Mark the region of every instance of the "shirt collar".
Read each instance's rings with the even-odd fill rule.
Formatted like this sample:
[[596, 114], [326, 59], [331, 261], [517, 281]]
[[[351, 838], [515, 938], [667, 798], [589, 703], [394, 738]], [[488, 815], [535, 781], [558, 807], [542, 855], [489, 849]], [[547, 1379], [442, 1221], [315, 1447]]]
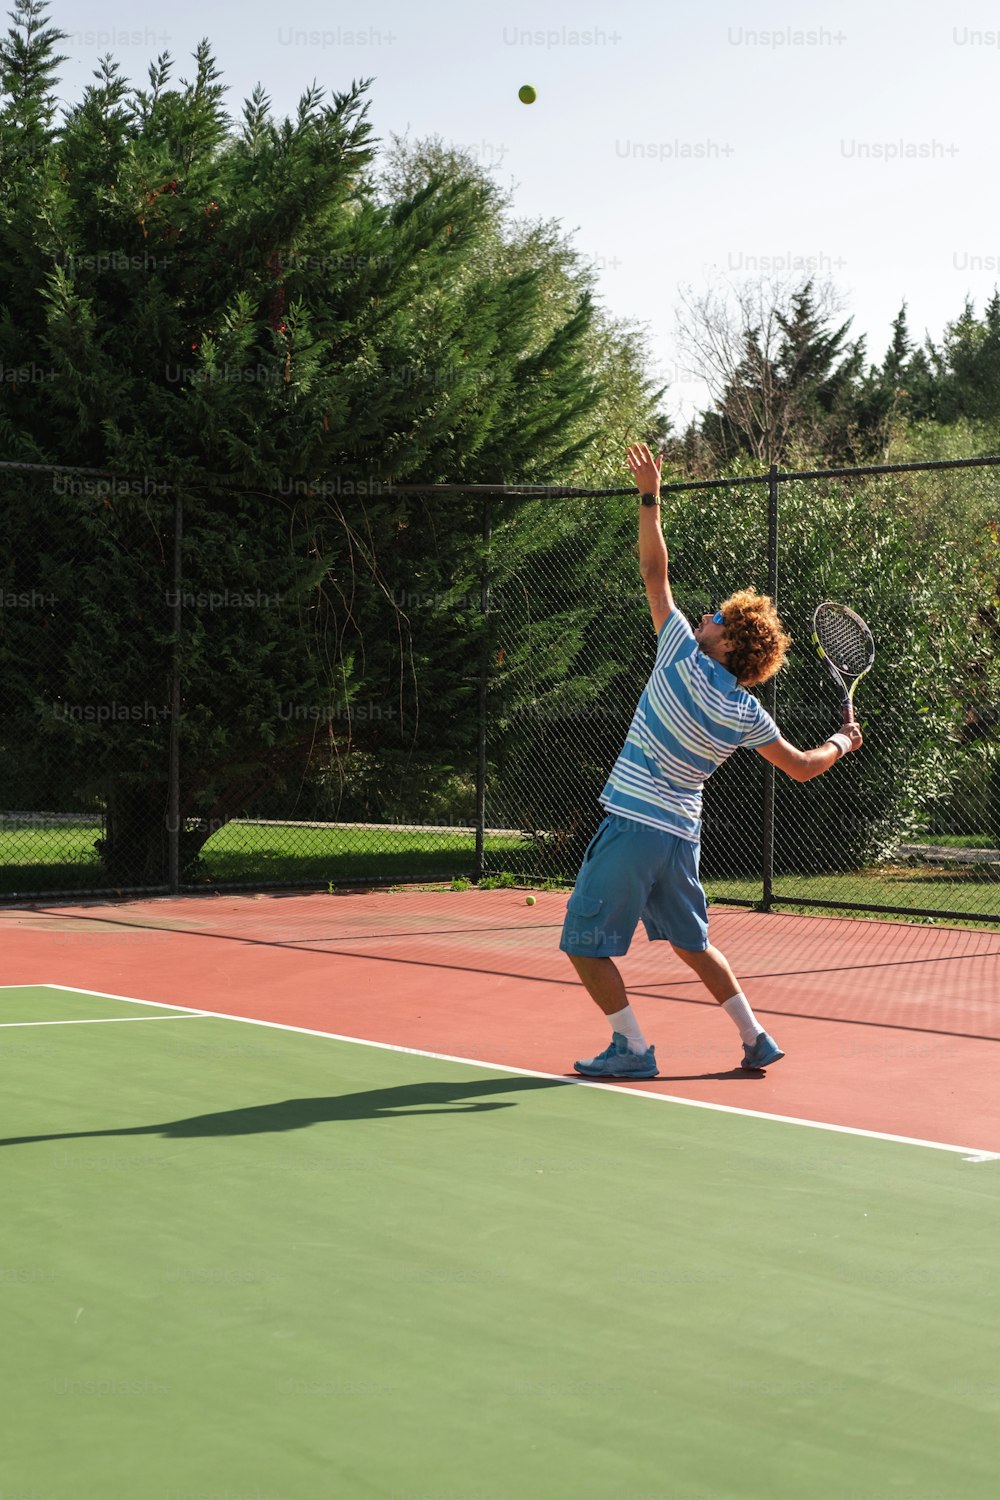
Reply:
[[703, 668], [712, 681], [722, 692], [730, 693], [739, 686], [735, 676], [729, 669], [698, 647], [698, 652]]

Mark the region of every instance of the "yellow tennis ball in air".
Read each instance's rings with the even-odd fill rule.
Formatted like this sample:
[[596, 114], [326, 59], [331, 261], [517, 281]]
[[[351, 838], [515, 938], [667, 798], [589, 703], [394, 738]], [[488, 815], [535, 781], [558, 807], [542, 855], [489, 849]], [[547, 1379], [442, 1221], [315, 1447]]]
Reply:
[[533, 895], [528, 895], [525, 899], [525, 905], [532, 906], [536, 904], [536, 897]]
[[525, 104], [530, 104], [536, 101], [537, 95], [536, 91], [534, 87], [526, 84], [519, 89], [518, 96], [520, 101]]

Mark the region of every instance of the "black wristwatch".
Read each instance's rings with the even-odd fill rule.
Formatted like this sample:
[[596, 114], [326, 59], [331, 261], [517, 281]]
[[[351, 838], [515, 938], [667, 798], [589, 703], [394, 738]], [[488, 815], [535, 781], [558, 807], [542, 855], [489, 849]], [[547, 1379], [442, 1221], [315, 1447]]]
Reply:
[[646, 507], [652, 507], [659, 504], [659, 499], [654, 493], [644, 493], [641, 497], [641, 504]]

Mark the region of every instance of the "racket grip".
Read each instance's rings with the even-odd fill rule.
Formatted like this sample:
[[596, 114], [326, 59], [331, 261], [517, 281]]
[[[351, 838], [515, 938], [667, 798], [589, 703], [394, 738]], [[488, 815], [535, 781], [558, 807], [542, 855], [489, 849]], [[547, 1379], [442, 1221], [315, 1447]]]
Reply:
[[841, 713], [842, 724], [845, 726], [854, 721], [854, 714], [853, 707], [849, 699], [845, 699], [842, 704]]

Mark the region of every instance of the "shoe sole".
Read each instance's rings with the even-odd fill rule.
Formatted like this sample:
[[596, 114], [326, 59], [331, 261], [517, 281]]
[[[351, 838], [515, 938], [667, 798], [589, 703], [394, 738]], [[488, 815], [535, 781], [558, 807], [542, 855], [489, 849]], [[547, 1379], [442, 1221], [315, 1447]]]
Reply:
[[741, 1064], [742, 1070], [751, 1071], [761, 1071], [772, 1065], [786, 1056], [782, 1051], [778, 1051], [764, 1062], [750, 1064], [744, 1060]]
[[647, 1079], [658, 1077], [658, 1069], [648, 1070], [631, 1070], [618, 1072], [604, 1071], [589, 1071], [574, 1064], [574, 1070], [583, 1077], [598, 1078]]

